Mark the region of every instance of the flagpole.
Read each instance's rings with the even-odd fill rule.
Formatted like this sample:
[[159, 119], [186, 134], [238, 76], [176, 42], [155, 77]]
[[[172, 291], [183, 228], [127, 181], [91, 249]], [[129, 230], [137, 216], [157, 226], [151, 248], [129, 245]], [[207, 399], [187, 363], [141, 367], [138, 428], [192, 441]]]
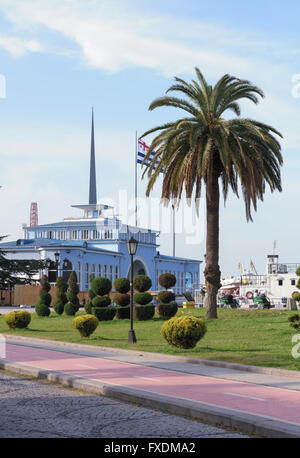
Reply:
[[135, 145], [135, 224], [137, 228], [137, 132], [136, 130]]

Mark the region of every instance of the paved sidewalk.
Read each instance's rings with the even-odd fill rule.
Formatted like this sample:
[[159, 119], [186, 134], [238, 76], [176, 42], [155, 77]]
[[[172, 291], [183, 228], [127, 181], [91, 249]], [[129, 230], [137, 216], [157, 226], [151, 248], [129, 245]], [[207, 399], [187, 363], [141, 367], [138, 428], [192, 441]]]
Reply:
[[187, 362], [188, 358], [181, 358], [167, 355], [149, 354], [133, 351], [98, 348], [93, 346], [63, 343], [38, 339], [17, 338], [10, 335], [7, 340], [6, 360], [0, 359], [0, 367], [20, 373], [50, 380], [87, 391], [141, 404], [145, 407], [159, 408], [173, 414], [185, 416], [237, 429], [260, 436], [273, 437], [300, 437], [300, 376], [298, 372], [272, 370], [260, 373], [244, 371], [241, 366], [227, 364], [215, 363], [215, 366]]

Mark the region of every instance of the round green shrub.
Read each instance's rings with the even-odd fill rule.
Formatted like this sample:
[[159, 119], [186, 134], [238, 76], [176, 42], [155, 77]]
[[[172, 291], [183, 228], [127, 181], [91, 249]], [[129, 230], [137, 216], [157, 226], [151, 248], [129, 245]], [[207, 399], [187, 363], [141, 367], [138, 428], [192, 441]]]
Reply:
[[152, 284], [152, 282], [150, 278], [146, 275], [139, 275], [135, 277], [133, 281], [133, 286], [135, 290], [139, 292], [143, 292], [147, 291], [151, 288]]
[[130, 295], [126, 293], [116, 293], [113, 298], [114, 302], [119, 306], [128, 306], [130, 303]]
[[38, 302], [35, 306], [35, 311], [37, 315], [42, 317], [43, 316], [49, 316], [50, 314], [50, 308], [44, 303], [40, 301], [38, 301]]
[[56, 300], [54, 303], [54, 311], [59, 315], [63, 314], [64, 310], [64, 305], [65, 305], [61, 300], [57, 299]]
[[40, 295], [40, 299], [43, 303], [49, 307], [51, 303], [52, 299], [51, 295], [46, 291], [41, 291]]
[[173, 274], [169, 273], [164, 273], [160, 275], [158, 279], [159, 284], [166, 289], [168, 289], [172, 287], [176, 284], [176, 278]]
[[111, 300], [109, 296], [105, 295], [107, 296], [95, 296], [92, 300], [91, 302], [94, 307], [106, 307], [111, 304]]
[[122, 278], [119, 278], [114, 281], [114, 287], [117, 292], [124, 294], [129, 292], [130, 288], [130, 283], [129, 279], [125, 277], [120, 277]]
[[133, 297], [134, 302], [135, 302], [140, 305], [144, 305], [148, 304], [153, 301], [151, 300], [153, 299], [151, 294], [146, 292], [138, 292], [140, 293], [135, 293]]
[[116, 308], [114, 307], [92, 307], [92, 314], [96, 316], [99, 321], [109, 321], [113, 320], [116, 314]]
[[142, 321], [149, 320], [153, 318], [155, 313], [155, 307], [152, 303], [147, 305], [135, 305], [133, 308], [133, 318], [137, 321]]
[[95, 331], [97, 327], [99, 322], [97, 318], [93, 315], [82, 315], [73, 319], [72, 323], [75, 328], [79, 331], [81, 337], [88, 337]]
[[25, 311], [13, 311], [15, 312], [11, 312], [6, 315], [5, 316], [5, 320], [8, 326], [13, 329], [16, 328], [26, 328], [29, 324], [31, 320], [31, 315], [29, 312]]
[[191, 316], [185, 316], [181, 317], [174, 317], [164, 323], [161, 329], [161, 333], [165, 339], [169, 344], [178, 348], [182, 348], [187, 349], [194, 348], [199, 340], [205, 335], [206, 331], [206, 325], [204, 321], [198, 318]]
[[169, 319], [174, 316], [175, 316], [178, 310], [178, 305], [176, 302], [172, 302], [167, 304], [161, 303], [163, 304], [157, 304], [156, 308], [158, 315], [162, 318]]
[[158, 301], [163, 303], [166, 304], [170, 303], [174, 301], [176, 296], [175, 295], [172, 291], [163, 290], [158, 293], [157, 298]]
[[300, 276], [300, 266], [299, 266], [296, 271], [296, 275], [299, 276]]
[[128, 306], [124, 306], [122, 307], [116, 307], [116, 316], [115, 314], [116, 319], [129, 319], [130, 317], [130, 307]]
[[91, 286], [92, 291], [97, 295], [101, 296], [106, 295], [111, 291], [112, 285], [110, 279], [103, 277], [97, 277], [92, 281]]
[[299, 302], [300, 300], [300, 293], [295, 293], [292, 295], [292, 299], [295, 301]]
[[74, 316], [77, 311], [75, 307], [74, 307], [72, 303], [68, 302], [69, 303], [65, 304], [64, 309], [65, 314], [69, 316]]

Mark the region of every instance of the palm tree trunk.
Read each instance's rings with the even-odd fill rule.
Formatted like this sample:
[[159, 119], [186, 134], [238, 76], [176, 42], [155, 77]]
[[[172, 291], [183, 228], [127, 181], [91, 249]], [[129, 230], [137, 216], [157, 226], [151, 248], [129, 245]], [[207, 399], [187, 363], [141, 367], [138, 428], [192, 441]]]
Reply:
[[206, 250], [206, 264], [204, 272], [206, 283], [206, 292], [207, 292], [205, 301], [206, 313], [206, 318], [217, 318], [217, 294], [220, 287], [220, 279], [221, 275], [219, 265], [219, 203], [220, 197], [218, 180], [219, 176], [215, 169], [212, 167], [207, 179], [206, 186], [206, 199], [207, 221]]

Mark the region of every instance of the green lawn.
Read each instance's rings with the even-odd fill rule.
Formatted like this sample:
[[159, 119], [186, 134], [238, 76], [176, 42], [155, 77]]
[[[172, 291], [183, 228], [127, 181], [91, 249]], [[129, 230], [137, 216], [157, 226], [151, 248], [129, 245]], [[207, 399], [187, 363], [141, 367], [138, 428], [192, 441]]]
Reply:
[[[160, 330], [164, 320], [156, 317], [152, 320], [143, 322], [134, 322], [134, 327], [138, 343], [130, 346], [127, 342], [129, 325], [129, 320], [114, 320], [110, 322], [100, 322], [98, 328], [90, 338], [81, 338], [78, 332], [72, 325], [72, 317], [51, 313], [50, 317], [38, 317], [34, 313], [28, 329], [22, 330], [10, 330], [4, 320], [4, 316], [0, 316], [0, 333], [13, 334], [32, 337], [104, 346], [188, 356], [199, 358], [247, 364], [251, 365], [275, 367], [294, 370], [300, 370], [300, 359], [294, 359], [291, 354], [293, 344], [291, 340], [296, 331], [289, 326], [288, 317], [294, 312], [274, 310], [242, 310], [220, 309], [218, 320], [207, 320], [207, 333], [194, 349], [190, 350], [177, 349], [168, 345], [160, 334]], [[177, 314], [187, 314], [203, 318], [205, 309], [181, 310]]]

